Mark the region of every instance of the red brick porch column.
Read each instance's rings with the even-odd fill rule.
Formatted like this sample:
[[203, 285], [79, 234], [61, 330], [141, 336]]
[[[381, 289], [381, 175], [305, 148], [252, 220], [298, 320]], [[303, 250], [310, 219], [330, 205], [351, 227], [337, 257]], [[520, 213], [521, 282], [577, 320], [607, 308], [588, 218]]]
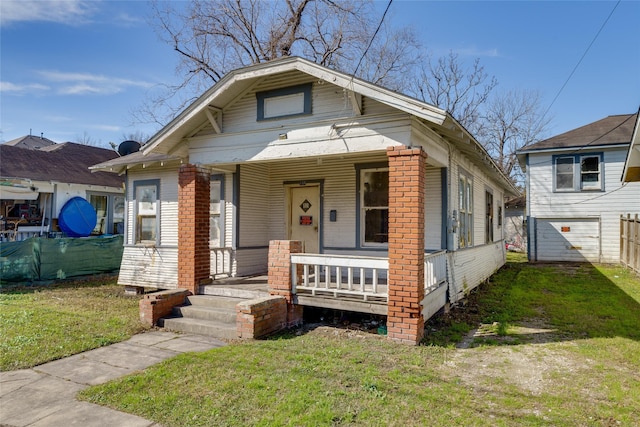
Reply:
[[287, 328], [302, 323], [303, 307], [294, 303], [294, 295], [292, 291], [292, 271], [290, 259], [290, 254], [303, 252], [301, 241], [278, 240], [274, 240], [269, 242], [268, 269], [268, 286], [270, 294], [285, 297], [287, 304]]
[[209, 207], [210, 195], [210, 177], [207, 171], [197, 166], [191, 164], [181, 165], [179, 173], [178, 210], [178, 287], [189, 291], [193, 294], [197, 294], [199, 285], [209, 279], [210, 275], [209, 225], [210, 219]]
[[388, 147], [387, 154], [389, 161], [389, 211], [388, 244], [389, 260], [388, 283], [388, 314], [387, 321], [388, 337], [395, 341], [415, 345], [424, 337], [424, 322], [421, 303], [424, 297], [424, 236], [425, 169], [427, 154], [420, 148], [400, 147]]

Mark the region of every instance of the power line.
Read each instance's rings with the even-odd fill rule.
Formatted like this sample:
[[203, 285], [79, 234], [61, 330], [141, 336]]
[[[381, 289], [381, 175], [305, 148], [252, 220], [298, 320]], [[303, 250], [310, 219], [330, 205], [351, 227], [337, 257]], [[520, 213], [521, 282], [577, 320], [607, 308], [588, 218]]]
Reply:
[[359, 68], [362, 62], [369, 50], [371, 46], [383, 23], [387, 13], [391, 5], [393, 0], [389, 0], [388, 4], [382, 16], [378, 26], [373, 34], [367, 47], [361, 57], [353, 73], [355, 77]]
[[542, 121], [558, 98], [576, 71], [594, 43], [606, 25], [616, 9], [621, 2], [621, 0], [618, 0], [613, 8], [590, 43], [577, 63], [563, 84], [542, 116], [540, 121]]

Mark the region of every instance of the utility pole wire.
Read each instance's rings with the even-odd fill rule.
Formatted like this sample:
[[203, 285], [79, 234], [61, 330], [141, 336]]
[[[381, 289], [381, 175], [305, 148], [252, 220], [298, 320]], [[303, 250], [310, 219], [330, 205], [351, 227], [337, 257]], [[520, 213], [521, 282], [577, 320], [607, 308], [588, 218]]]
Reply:
[[361, 57], [353, 73], [353, 76], [356, 76], [361, 63], [368, 52], [372, 44], [382, 25], [393, 0], [389, 0], [388, 4], [383, 14], [379, 24], [377, 28], [372, 36], [368, 45]]
[[618, 0], [617, 2], [607, 17], [594, 37], [575, 66], [566, 80], [559, 90], [546, 110], [542, 116], [541, 121], [542, 121], [558, 98], [580, 65], [583, 60], [586, 56], [592, 46], [595, 42], [606, 25], [616, 9], [621, 2], [621, 0]]

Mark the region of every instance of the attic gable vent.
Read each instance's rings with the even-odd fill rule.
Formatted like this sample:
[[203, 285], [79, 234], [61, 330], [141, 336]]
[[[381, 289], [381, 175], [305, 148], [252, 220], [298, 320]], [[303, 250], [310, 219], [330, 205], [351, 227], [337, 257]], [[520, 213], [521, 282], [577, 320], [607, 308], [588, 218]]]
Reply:
[[311, 114], [311, 93], [312, 83], [256, 93], [257, 103], [257, 121]]

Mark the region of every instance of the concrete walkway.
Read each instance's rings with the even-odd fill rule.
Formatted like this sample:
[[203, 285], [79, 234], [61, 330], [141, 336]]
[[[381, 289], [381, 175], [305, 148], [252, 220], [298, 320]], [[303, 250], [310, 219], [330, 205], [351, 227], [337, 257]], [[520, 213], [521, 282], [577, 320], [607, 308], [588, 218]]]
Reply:
[[0, 426], [26, 426], [49, 427], [58, 426], [109, 427], [157, 427], [157, 424], [142, 418], [93, 404], [76, 400], [75, 396], [81, 390], [90, 386], [100, 384], [145, 368], [185, 352], [202, 351], [224, 346], [224, 342], [208, 337], [160, 331], [154, 331], [136, 335], [127, 341], [96, 349], [24, 370], [5, 372], [0, 372]]

